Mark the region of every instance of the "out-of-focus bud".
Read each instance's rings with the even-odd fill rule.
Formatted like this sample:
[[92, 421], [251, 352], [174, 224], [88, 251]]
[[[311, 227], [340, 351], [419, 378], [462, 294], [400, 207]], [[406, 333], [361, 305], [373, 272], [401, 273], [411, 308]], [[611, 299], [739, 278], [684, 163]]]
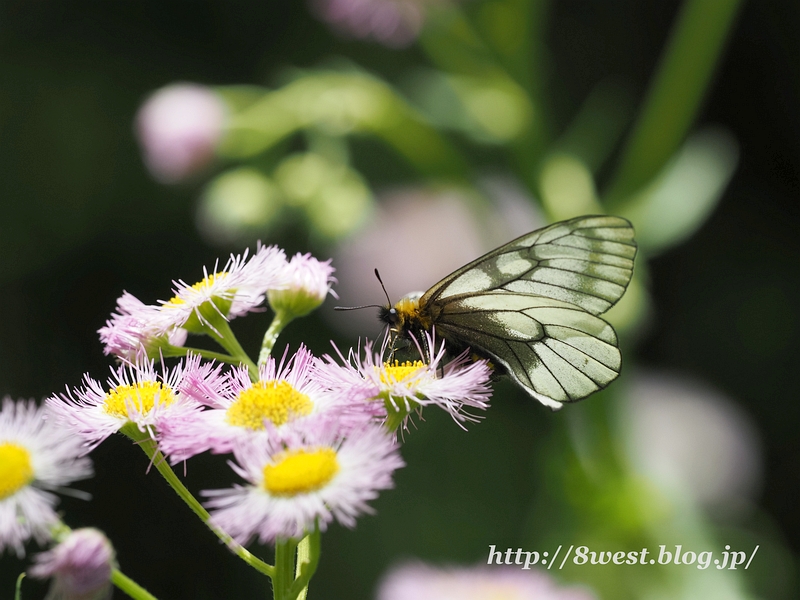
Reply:
[[197, 84], [181, 83], [167, 86], [153, 93], [140, 108], [136, 117], [136, 132], [142, 147], [144, 162], [154, 178], [164, 183], [177, 183], [206, 167], [213, 159], [216, 147], [222, 136], [227, 118], [227, 108], [221, 97], [213, 89]]
[[43, 579], [50, 578], [52, 581], [47, 600], [102, 600], [111, 597], [111, 578], [112, 570], [115, 566], [115, 552], [110, 542], [101, 531], [91, 528], [75, 529], [60, 543], [49, 551], [40, 554], [35, 557], [36, 564], [29, 570], [32, 576]]

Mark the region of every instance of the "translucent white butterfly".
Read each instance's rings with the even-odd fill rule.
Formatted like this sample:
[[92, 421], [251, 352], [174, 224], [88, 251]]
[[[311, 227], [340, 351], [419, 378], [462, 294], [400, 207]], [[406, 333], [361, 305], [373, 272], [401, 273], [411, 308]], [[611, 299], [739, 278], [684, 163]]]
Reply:
[[435, 330], [436, 335], [447, 339], [450, 349], [459, 350], [468, 347], [476, 354], [489, 359], [534, 398], [556, 410], [564, 403], [577, 401], [606, 386], [618, 376], [622, 364], [616, 334], [612, 326], [599, 317], [619, 300], [631, 279], [637, 249], [632, 225], [625, 219], [613, 216], [583, 216], [548, 226], [522, 236], [490, 252], [450, 274], [424, 293], [406, 296], [394, 305], [380, 308], [380, 319], [389, 325], [395, 337], [414, 337], [421, 343], [421, 332]]

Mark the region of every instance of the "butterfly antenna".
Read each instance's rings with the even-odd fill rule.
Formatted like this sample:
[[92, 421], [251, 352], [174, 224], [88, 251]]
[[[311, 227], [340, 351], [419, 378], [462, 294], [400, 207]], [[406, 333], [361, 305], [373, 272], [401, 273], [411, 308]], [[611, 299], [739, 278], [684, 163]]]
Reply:
[[[355, 310], [366, 308], [384, 308], [383, 306], [375, 304], [370, 305], [365, 305], [353, 307], [334, 307], [334, 310], [340, 311]], [[388, 302], [389, 306], [391, 306], [391, 301], [381, 278], [379, 274], [377, 267], [374, 272], [383, 290]]]
[[376, 277], [378, 280], [383, 290], [389, 306], [393, 305], [392, 304], [380, 275], [378, 270], [376, 267], [374, 271]]

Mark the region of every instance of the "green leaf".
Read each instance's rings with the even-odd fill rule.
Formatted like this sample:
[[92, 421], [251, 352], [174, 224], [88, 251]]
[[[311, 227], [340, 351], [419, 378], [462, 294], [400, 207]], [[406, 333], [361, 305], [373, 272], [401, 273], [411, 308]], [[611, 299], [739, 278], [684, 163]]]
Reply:
[[720, 199], [735, 169], [738, 159], [738, 148], [735, 141], [726, 130], [709, 128], [691, 136], [657, 177], [640, 193], [630, 198], [618, 211], [635, 225], [638, 244], [649, 255], [657, 253], [680, 243], [689, 237], [704, 223]]

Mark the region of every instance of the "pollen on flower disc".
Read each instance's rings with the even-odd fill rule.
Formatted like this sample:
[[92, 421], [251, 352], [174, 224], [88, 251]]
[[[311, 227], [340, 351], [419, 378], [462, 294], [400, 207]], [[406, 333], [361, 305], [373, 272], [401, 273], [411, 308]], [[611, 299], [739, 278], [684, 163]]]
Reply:
[[311, 413], [313, 405], [308, 396], [294, 388], [291, 384], [284, 380], [274, 381], [268, 381], [258, 382], [248, 389], [241, 392], [236, 401], [228, 408], [226, 419], [229, 424], [248, 428], [254, 430], [260, 430], [264, 428], [264, 422], [266, 418], [278, 427], [299, 416], [307, 415]]
[[23, 447], [15, 443], [5, 442], [0, 444], [0, 500], [7, 498], [29, 484], [35, 478], [29, 452]]
[[120, 385], [109, 392], [106, 396], [104, 403], [104, 410], [110, 414], [121, 417], [127, 417], [129, 406], [143, 413], [150, 412], [158, 401], [161, 405], [169, 405], [174, 399], [172, 391], [169, 387], [162, 386], [161, 382], [151, 381], [146, 381], [132, 385]]
[[[209, 275], [199, 282], [192, 285], [191, 289], [197, 292], [201, 292], [210, 287], [218, 280], [222, 281], [229, 274], [225, 271]], [[174, 295], [164, 306], [175, 305], [182, 305], [186, 303], [184, 299]]]
[[402, 381], [411, 376], [426, 365], [421, 361], [417, 360], [412, 362], [408, 361], [401, 363], [398, 360], [393, 363], [384, 363], [384, 367], [380, 374], [381, 382], [387, 384]]
[[277, 463], [265, 466], [263, 471], [264, 475], [263, 488], [274, 496], [291, 496], [299, 494], [312, 492], [323, 487], [332, 479], [339, 469], [336, 451], [330, 447], [314, 450], [302, 449], [284, 452], [276, 457]]

